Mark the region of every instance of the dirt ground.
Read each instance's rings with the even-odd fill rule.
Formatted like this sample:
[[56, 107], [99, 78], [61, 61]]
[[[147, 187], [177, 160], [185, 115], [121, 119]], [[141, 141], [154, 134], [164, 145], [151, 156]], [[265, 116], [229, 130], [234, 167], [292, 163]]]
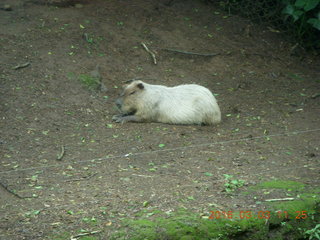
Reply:
[[[136, 218], [141, 211], [156, 211], [171, 212], [181, 208], [207, 215], [213, 206], [224, 211], [240, 209], [258, 211], [267, 208], [261, 203], [266, 199], [287, 197], [288, 193], [277, 191], [251, 195], [239, 194], [244, 190], [261, 182], [275, 179], [299, 181], [311, 188], [320, 187], [320, 124], [320, 87], [319, 57], [308, 53], [291, 51], [293, 44], [286, 41], [284, 33], [274, 31], [270, 26], [260, 26], [237, 16], [228, 16], [215, 6], [204, 1], [142, 1], [108, 0], [82, 1], [2, 0], [1, 4], [10, 3], [10, 9], [0, 9], [0, 109], [1, 113], [0, 138], [0, 239], [51, 239], [64, 233], [77, 234], [81, 229], [102, 231], [97, 237], [105, 240], [117, 228], [122, 218]], [[214, 126], [184, 126], [155, 123], [133, 123], [119, 124], [112, 122], [112, 116], [118, 112], [113, 103], [121, 90], [122, 81], [138, 77], [149, 83], [172, 86], [187, 83], [197, 83], [214, 91], [224, 117], [221, 124]], [[90, 89], [80, 81], [81, 76], [89, 76], [98, 65], [104, 89]], [[244, 186], [230, 194], [225, 191], [225, 174], [231, 175], [236, 179], [245, 181]], [[142, 48], [142, 41], [156, 54], [156, 65], [149, 54]], [[167, 49], [204, 54], [220, 54], [215, 56], [195, 55], [176, 52]]]

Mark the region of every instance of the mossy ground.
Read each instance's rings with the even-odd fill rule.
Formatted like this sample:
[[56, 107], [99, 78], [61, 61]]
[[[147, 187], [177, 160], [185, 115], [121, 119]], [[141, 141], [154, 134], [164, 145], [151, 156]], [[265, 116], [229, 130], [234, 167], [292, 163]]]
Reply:
[[169, 216], [163, 213], [159, 213], [151, 219], [147, 217], [142, 217], [138, 219], [124, 219], [122, 228], [114, 235], [112, 239], [130, 239], [135, 240], [146, 239], [150, 240], [167, 239], [181, 239], [185, 240], [198, 239], [202, 240], [209, 239], [254, 239], [258, 240], [271, 239], [307, 239], [306, 231], [315, 228], [316, 224], [320, 222], [320, 199], [316, 197], [319, 193], [319, 189], [315, 189], [307, 191], [303, 191], [305, 186], [301, 183], [293, 181], [275, 181], [263, 182], [254, 187], [255, 191], [266, 188], [271, 189], [275, 189], [294, 190], [299, 191], [298, 195], [300, 199], [293, 201], [277, 201], [265, 203], [270, 211], [264, 211], [259, 213], [252, 211], [249, 218], [245, 213], [237, 211], [231, 213], [233, 215], [225, 216], [218, 219], [209, 219], [208, 216], [201, 216], [197, 213], [193, 213], [181, 210]]

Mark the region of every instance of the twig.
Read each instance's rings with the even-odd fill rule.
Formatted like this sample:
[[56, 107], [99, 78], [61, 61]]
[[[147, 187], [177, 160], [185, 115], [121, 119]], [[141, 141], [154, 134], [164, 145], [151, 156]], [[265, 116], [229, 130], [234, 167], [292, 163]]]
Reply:
[[149, 50], [145, 43], [141, 42], [141, 44], [148, 53], [152, 56], [154, 64], [156, 65], [157, 63], [155, 54], [151, 51]]
[[281, 201], [291, 201], [295, 199], [296, 198], [283, 198], [279, 199], [267, 199], [264, 201], [268, 202]]
[[316, 99], [316, 98], [320, 97], [320, 93], [316, 93], [311, 96], [312, 99]]
[[80, 234], [73, 236], [70, 237], [70, 240], [76, 240], [81, 237], [84, 236], [92, 235], [102, 232], [100, 231], [93, 231], [89, 232], [81, 233]]
[[57, 154], [57, 160], [60, 160], [58, 161], [62, 160], [63, 157], [65, 153], [65, 149], [64, 146], [61, 146], [61, 152]]
[[0, 185], [8, 192], [20, 199], [23, 199], [27, 197], [23, 197], [13, 191], [14, 190], [9, 189], [9, 187], [4, 183], [0, 181]]
[[93, 174], [79, 178], [66, 180], [66, 182], [80, 181], [92, 178], [93, 177], [98, 174], [96, 173]]
[[142, 177], [146, 177], [144, 178], [150, 177], [154, 177], [152, 176], [146, 175], [133, 174], [131, 175]]
[[171, 49], [165, 48], [161, 50], [163, 50], [173, 52], [184, 54], [191, 55], [202, 56], [207, 57], [211, 57], [216, 56], [221, 54], [219, 53], [200, 53], [192, 52], [184, 51], [175, 49]]
[[21, 69], [19, 68], [24, 68], [30, 65], [30, 62], [27, 62], [23, 64], [20, 64], [12, 68], [14, 70]]

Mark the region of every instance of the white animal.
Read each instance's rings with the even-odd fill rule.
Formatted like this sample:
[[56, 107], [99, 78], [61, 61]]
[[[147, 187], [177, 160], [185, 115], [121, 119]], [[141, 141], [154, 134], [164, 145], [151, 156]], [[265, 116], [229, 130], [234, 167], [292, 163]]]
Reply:
[[113, 120], [120, 123], [131, 122], [159, 122], [173, 124], [203, 124], [210, 125], [219, 123], [221, 120], [221, 112], [216, 100], [212, 93], [205, 87], [195, 84], [189, 84], [172, 87], [168, 87], [160, 85], [151, 85], [139, 80], [135, 80], [124, 86], [124, 90], [120, 96], [116, 101], [116, 104], [123, 114], [114, 116]]

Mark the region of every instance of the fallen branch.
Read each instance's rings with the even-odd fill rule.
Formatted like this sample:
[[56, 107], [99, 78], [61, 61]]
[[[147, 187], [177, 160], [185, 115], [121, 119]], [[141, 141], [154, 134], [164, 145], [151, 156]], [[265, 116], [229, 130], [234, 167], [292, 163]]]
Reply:
[[311, 96], [312, 99], [316, 99], [316, 98], [320, 97], [320, 93], [316, 93]]
[[30, 65], [30, 62], [27, 62], [23, 64], [20, 64], [12, 68], [14, 70], [21, 69], [19, 68], [24, 68]]
[[221, 54], [219, 53], [200, 53], [192, 52], [184, 51], [175, 49], [171, 49], [166, 48], [162, 49], [163, 50], [177, 53], [189, 55], [194, 55], [198, 56], [211, 57], [216, 56]]
[[149, 50], [145, 43], [141, 42], [141, 44], [148, 53], [152, 56], [154, 64], [156, 65], [157, 63], [155, 54], [151, 51]]
[[89, 232], [81, 233], [80, 234], [73, 236], [70, 237], [70, 240], [76, 240], [81, 237], [86, 236], [92, 235], [102, 232], [100, 231], [93, 231]]
[[27, 197], [23, 197], [16, 193], [12, 190], [4, 183], [0, 181], [0, 185], [8, 192], [16, 197], [20, 199], [23, 199]]
[[131, 175], [142, 177], [146, 177], [144, 178], [150, 177], [154, 177], [152, 176], [146, 175], [133, 174]]
[[65, 153], [65, 150], [64, 146], [61, 146], [61, 151], [58, 155], [57, 153], [57, 160], [60, 160], [58, 161], [62, 160], [63, 157]]
[[268, 202], [281, 201], [291, 201], [295, 199], [293, 198], [283, 198], [279, 199], [267, 199], [264, 201]]

